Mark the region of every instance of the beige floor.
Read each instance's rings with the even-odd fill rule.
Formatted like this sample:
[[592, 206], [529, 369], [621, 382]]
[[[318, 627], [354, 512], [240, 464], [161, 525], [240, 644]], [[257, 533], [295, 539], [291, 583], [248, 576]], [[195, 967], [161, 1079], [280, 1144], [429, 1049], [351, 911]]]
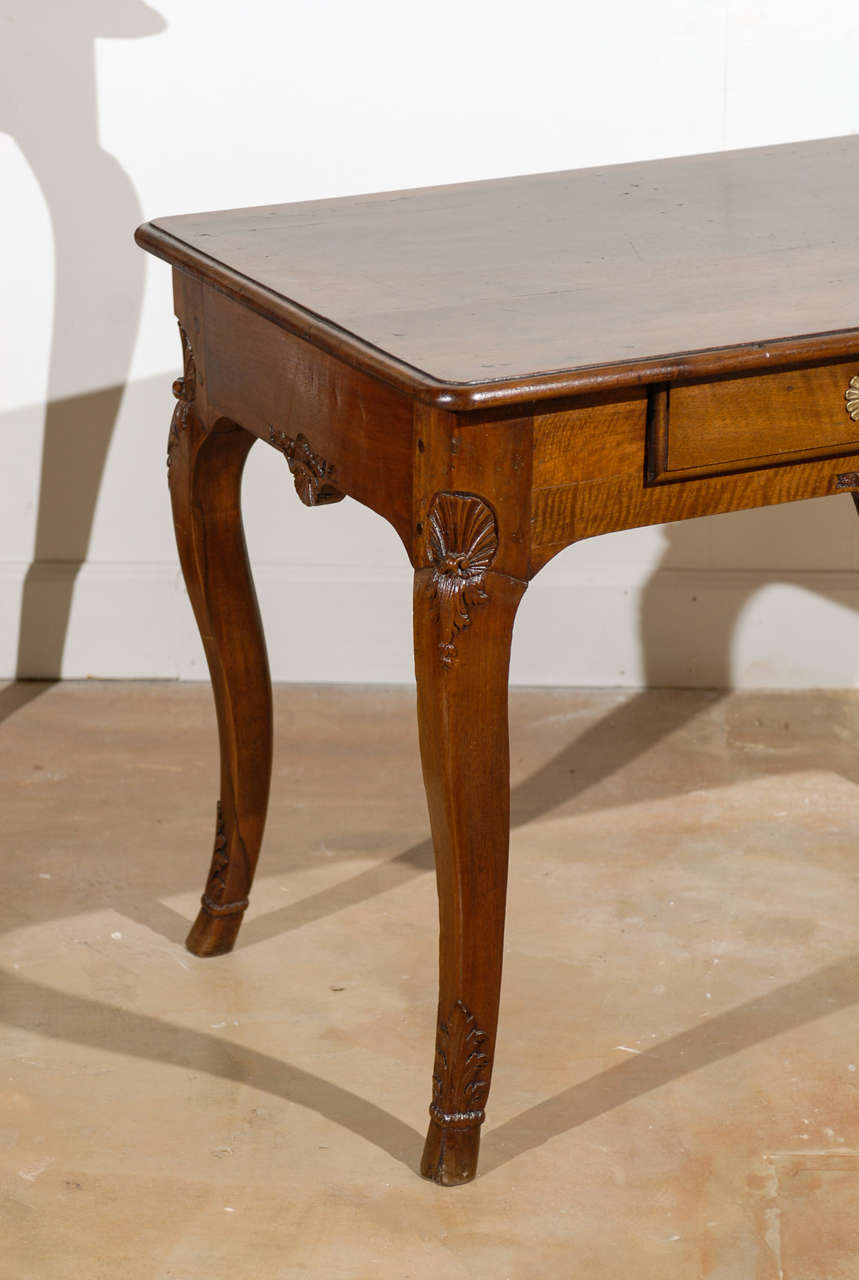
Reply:
[[856, 695], [518, 692], [512, 696], [514, 819], [508, 940], [500, 1045], [478, 1182], [442, 1191], [416, 1176], [429, 1092], [434, 1021], [435, 905], [410, 691], [285, 688], [278, 690], [273, 798], [260, 876], [238, 948], [231, 956], [200, 962], [181, 948], [208, 862], [216, 799], [213, 718], [206, 686], [91, 684], [0, 691], [5, 933], [0, 941], [0, 1276], [5, 1280], [459, 1280], [552, 1280], [855, 1280], [859, 1275], [859, 794], [859, 699]]

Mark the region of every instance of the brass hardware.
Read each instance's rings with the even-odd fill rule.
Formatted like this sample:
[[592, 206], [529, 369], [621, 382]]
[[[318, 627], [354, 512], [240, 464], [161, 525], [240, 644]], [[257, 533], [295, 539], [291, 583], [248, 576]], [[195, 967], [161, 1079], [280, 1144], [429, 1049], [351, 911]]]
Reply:
[[853, 421], [859, 421], [859, 375], [855, 375], [849, 382], [845, 395], [847, 412]]

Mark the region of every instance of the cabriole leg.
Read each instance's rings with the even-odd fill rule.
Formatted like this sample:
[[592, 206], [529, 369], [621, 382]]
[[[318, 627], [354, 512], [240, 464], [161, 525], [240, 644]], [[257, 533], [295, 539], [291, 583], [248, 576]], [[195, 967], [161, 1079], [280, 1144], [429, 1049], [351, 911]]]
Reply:
[[205, 649], [216, 707], [220, 747], [220, 790], [214, 851], [200, 910], [187, 939], [187, 948], [198, 956], [218, 955], [232, 950], [246, 907], [263, 833], [269, 793], [272, 752], [271, 686], [263, 632], [246, 550], [240, 511], [240, 486], [244, 462], [255, 437], [232, 423], [220, 422], [207, 434], [194, 413], [195, 362], [184, 332], [185, 376], [173, 385], [178, 401], [171, 425], [168, 452], [169, 479], [175, 530], [183, 574]]
[[508, 669], [514, 617], [526, 583], [488, 569], [497, 545], [494, 515], [488, 505], [472, 495], [441, 494], [434, 503], [430, 536], [433, 565], [416, 573], [414, 600], [415, 647], [421, 756], [435, 851], [440, 921], [440, 978], [436, 1050], [429, 1128], [421, 1166], [422, 1175], [444, 1186], [470, 1181], [476, 1174], [480, 1132], [492, 1069], [500, 992], [509, 834]]

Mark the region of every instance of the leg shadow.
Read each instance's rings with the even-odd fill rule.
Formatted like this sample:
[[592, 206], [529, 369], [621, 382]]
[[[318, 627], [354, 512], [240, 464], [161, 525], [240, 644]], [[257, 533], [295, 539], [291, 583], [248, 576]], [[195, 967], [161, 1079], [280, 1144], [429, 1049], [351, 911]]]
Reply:
[[0, 975], [0, 1018], [7, 1025], [64, 1042], [182, 1068], [245, 1085], [313, 1111], [388, 1153], [391, 1157], [410, 1168], [416, 1168], [422, 1135], [368, 1100], [290, 1064], [200, 1031], [83, 997], [70, 995], [31, 981]]
[[759, 1044], [859, 1003], [859, 956], [854, 955], [700, 1024], [561, 1092], [489, 1132], [483, 1140], [483, 1172], [488, 1172], [560, 1135], [655, 1089]]
[[434, 870], [434, 853], [431, 840], [427, 839], [416, 844], [397, 856], [365, 870], [347, 880], [257, 918], [252, 917], [243, 924], [237, 946], [252, 945], [297, 929], [397, 888]]
[[[173, 1023], [59, 991], [31, 981], [3, 976], [0, 992], [0, 1018], [7, 1025], [69, 1043], [191, 1070], [243, 1084], [309, 1109], [375, 1145], [409, 1168], [416, 1168], [422, 1135], [369, 1101], [301, 1069], [270, 1056]], [[562, 1092], [484, 1135], [481, 1170], [486, 1173], [570, 1130], [673, 1081], [859, 1002], [859, 956], [854, 955], [709, 1020]]]
[[144, 261], [132, 243], [132, 232], [142, 215], [135, 188], [117, 160], [99, 146], [95, 69], [95, 40], [106, 36], [131, 37], [155, 34], [165, 28], [161, 16], [140, 0], [117, 0], [108, 7], [93, 0], [66, 6], [42, 0], [13, 0], [4, 32], [0, 81], [0, 125], [14, 137], [43, 192], [51, 220], [55, 245], [54, 312], [34, 559], [23, 586], [17, 664], [19, 677], [60, 677], [75, 579], [88, 550], [96, 501], [137, 333], [142, 302]]
[[46, 410], [34, 557], [23, 582], [16, 673], [19, 679], [60, 678], [76, 579], [87, 556], [92, 525], [106, 458], [125, 386], [116, 386], [91, 394], [49, 401]]
[[18, 681], [7, 684], [0, 691], [0, 725], [17, 711], [36, 699], [54, 685], [57, 681], [34, 681]]

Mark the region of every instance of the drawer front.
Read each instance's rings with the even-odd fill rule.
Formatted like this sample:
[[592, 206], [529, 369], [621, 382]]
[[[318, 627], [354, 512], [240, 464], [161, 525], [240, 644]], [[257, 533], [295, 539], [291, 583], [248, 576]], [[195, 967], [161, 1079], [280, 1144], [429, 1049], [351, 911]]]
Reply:
[[706, 382], [651, 389], [647, 452], [648, 483], [659, 483], [859, 452], [859, 358], [826, 366], [718, 379]]

